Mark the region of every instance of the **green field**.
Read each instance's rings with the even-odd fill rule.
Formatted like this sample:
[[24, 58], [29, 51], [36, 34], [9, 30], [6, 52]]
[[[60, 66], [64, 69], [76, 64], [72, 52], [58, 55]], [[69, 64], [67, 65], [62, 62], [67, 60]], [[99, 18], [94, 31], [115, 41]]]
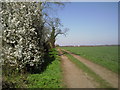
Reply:
[[61, 47], [61, 48], [69, 51], [73, 53], [81, 56], [92, 61], [105, 67], [109, 69], [114, 72], [118, 73], [118, 46], [102, 46], [98, 47]]

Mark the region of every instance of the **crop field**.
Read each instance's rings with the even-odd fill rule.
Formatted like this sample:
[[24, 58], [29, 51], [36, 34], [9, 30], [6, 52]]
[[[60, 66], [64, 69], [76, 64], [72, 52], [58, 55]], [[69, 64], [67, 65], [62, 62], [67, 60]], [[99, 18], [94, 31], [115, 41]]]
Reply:
[[112, 71], [118, 73], [118, 46], [100, 46], [98, 47], [61, 47], [61, 48], [69, 51], [73, 53], [81, 56], [87, 59], [91, 60], [91, 61], [103, 66]]

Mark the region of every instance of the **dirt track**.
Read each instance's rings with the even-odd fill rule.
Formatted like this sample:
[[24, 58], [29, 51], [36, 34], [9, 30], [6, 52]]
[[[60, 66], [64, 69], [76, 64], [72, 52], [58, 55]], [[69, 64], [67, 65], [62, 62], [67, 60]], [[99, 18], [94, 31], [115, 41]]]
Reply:
[[[73, 63], [64, 55], [62, 55], [61, 58], [62, 67], [63, 73], [64, 78], [63, 78], [65, 83], [68, 88], [96, 88], [98, 84], [92, 80], [93, 79], [86, 74], [81, 71], [83, 70], [81, 70]], [[60, 53], [62, 54], [61, 50]]]
[[77, 55], [71, 53], [65, 50], [67, 52], [79, 60], [92, 70], [97, 74], [100, 76], [105, 80], [111, 84], [114, 88], [118, 88], [118, 75], [115, 73], [99, 65], [92, 62]]

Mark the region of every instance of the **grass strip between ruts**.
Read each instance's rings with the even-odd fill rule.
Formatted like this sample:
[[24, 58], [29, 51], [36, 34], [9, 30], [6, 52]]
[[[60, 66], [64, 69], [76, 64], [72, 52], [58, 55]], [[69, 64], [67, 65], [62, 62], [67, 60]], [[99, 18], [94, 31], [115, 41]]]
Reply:
[[64, 51], [63, 52], [67, 53], [65, 54], [69, 59], [70, 60], [74, 63], [85, 72], [90, 76], [97, 82], [100, 84], [98, 88], [113, 88], [110, 84], [103, 79], [89, 68], [81, 62], [75, 58], [71, 55]]
[[106, 68], [116, 73], [117, 74], [118, 74], [118, 70], [120, 70], [119, 66], [118, 68], [119, 62], [119, 60], [118, 55], [119, 57], [118, 52], [118, 46], [98, 46], [90, 47], [86, 46], [88, 47], [61, 47], [61, 48], [71, 52], [82, 57], [87, 59]]

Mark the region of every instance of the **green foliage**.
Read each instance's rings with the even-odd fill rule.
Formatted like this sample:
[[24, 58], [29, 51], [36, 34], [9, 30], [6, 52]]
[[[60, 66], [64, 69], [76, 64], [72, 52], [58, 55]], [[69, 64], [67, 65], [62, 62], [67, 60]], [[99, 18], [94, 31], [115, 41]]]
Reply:
[[2, 86], [4, 88], [27, 88], [27, 78], [26, 80], [27, 74], [21, 75], [23, 74], [17, 74], [19, 73], [12, 75], [4, 77], [3, 76], [3, 80], [4, 78]]
[[[4, 86], [8, 88], [11, 87], [24, 87], [23, 83], [24, 79], [20, 77], [24, 77], [25, 74], [32, 73], [44, 72], [46, 66], [54, 60], [55, 60], [56, 56], [56, 51], [54, 50], [50, 50], [50, 53], [48, 53], [49, 51], [48, 41], [49, 35], [48, 31], [50, 31], [50, 29], [48, 29], [46, 23], [48, 22], [46, 18], [50, 17], [49, 16], [47, 13], [46, 8], [50, 8], [50, 7], [47, 2], [2, 2], [2, 8], [0, 11], [1, 15], [2, 13], [1, 21], [3, 29], [2, 32], [3, 36], [2, 34], [2, 55], [1, 53], [3, 64], [3, 82]], [[22, 74], [24, 76], [18, 76]], [[56, 3], [59, 4], [61, 3]], [[44, 69], [43, 71], [41, 70]]]
[[94, 80], [100, 84], [98, 87], [101, 88], [111, 88], [111, 85], [107, 82], [104, 80], [98, 75], [85, 65], [81, 62], [75, 58], [71, 55], [67, 53], [66, 56], [73, 62], [81, 69], [84, 71], [82, 72], [84, 72], [91, 76]]
[[[62, 83], [62, 79], [60, 62], [60, 57], [59, 57], [55, 54], [59, 54], [58, 53], [55, 48], [50, 50], [49, 55], [51, 58], [50, 58], [46, 58], [49, 60], [46, 62], [49, 62], [47, 66], [43, 72], [40, 72], [36, 74], [32, 74], [28, 73], [26, 74], [22, 74], [15, 72], [17, 74], [10, 74], [10, 75], [3, 78], [4, 80], [3, 87], [5, 88], [9, 87], [7, 88], [61, 88], [63, 87]], [[50, 61], [50, 60], [52, 58], [53, 59], [55, 59]], [[46, 63], [45, 64], [46, 66]]]
[[103, 47], [62, 47], [62, 48], [67, 50], [75, 54], [79, 55], [92, 61], [105, 67], [108, 69], [112, 70], [112, 71], [117, 73], [118, 71], [118, 47], [116, 46], [105, 46]]
[[49, 64], [44, 72], [40, 74], [30, 74], [27, 79], [29, 84], [28, 83], [28, 88], [62, 88], [61, 73], [60, 64], [59, 57], [57, 57], [56, 60], [55, 60], [50, 64]]
[[54, 48], [53, 48], [49, 50], [49, 56], [52, 57], [54, 56], [55, 58], [58, 53], [58, 51]]

